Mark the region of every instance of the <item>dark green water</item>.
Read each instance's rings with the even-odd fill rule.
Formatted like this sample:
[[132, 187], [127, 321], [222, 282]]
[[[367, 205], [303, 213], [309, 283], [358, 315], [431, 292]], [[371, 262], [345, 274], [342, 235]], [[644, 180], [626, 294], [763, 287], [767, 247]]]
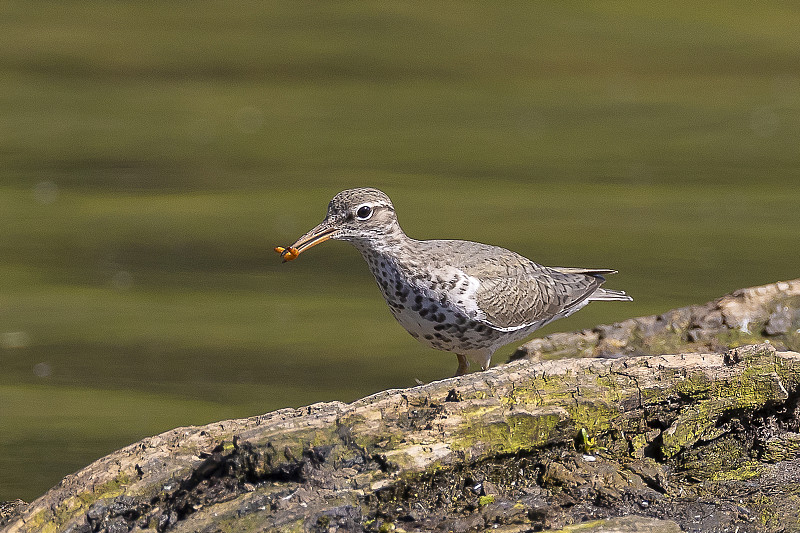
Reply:
[[[631, 304], [597, 303], [541, 332], [571, 330], [708, 300], [735, 289], [797, 277], [800, 222], [800, 53], [796, 39], [800, 10], [788, 4], [723, 3], [712, 7], [655, 3], [609, 4], [379, 3], [181, 2], [2, 2], [0, 10], [0, 499], [36, 497], [66, 474], [123, 445], [171, 428], [329, 400], [348, 401], [379, 390], [447, 377], [455, 370], [455, 357], [421, 347], [391, 317], [359, 255], [345, 243], [327, 243], [282, 266], [271, 247], [285, 245], [322, 219], [329, 198], [344, 187], [378, 186], [392, 197], [405, 232], [416, 238], [465, 238], [504, 246], [545, 264], [617, 268], [607, 286], [626, 290], [637, 299]], [[511, 345], [494, 356], [501, 363], [514, 350]]]

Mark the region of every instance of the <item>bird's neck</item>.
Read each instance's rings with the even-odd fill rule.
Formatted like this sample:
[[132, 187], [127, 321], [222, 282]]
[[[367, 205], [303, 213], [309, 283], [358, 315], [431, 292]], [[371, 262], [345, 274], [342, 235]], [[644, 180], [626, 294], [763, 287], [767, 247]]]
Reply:
[[406, 259], [414, 257], [414, 245], [417, 241], [408, 237], [399, 226], [395, 226], [390, 232], [385, 232], [367, 239], [361, 239], [351, 242], [360, 252], [366, 261], [372, 266], [372, 262], [378, 257], [388, 260], [393, 264], [398, 265], [402, 264]]

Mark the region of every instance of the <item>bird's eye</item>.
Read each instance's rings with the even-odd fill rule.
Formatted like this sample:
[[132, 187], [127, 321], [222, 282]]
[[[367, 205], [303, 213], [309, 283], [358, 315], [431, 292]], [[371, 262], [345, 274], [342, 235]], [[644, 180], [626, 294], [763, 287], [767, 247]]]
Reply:
[[364, 205], [359, 207], [356, 213], [357, 218], [360, 220], [366, 220], [371, 217], [373, 213], [373, 209], [368, 205]]

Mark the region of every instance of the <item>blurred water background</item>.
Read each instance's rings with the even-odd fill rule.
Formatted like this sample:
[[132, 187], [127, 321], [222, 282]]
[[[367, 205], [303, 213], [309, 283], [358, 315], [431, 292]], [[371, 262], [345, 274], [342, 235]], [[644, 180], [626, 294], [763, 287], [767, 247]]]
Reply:
[[[573, 330], [708, 300], [738, 288], [798, 277], [800, 219], [800, 6], [771, 2], [450, 2], [76, 1], [29, 2], [5, 0], [0, 5], [0, 499], [33, 499], [68, 473], [121, 446], [176, 426], [198, 424], [328, 400], [349, 401], [376, 391], [452, 375], [456, 357], [422, 347], [394, 322], [358, 253], [345, 243], [328, 243], [283, 266], [271, 247], [291, 242], [324, 217], [328, 200], [342, 188], [376, 186], [391, 195], [406, 233], [415, 238], [463, 238], [505, 246], [547, 265], [618, 268], [608, 287], [625, 289], [637, 299], [631, 304], [597, 303], [541, 332]], [[496, 353], [495, 363], [505, 361], [513, 348]]]

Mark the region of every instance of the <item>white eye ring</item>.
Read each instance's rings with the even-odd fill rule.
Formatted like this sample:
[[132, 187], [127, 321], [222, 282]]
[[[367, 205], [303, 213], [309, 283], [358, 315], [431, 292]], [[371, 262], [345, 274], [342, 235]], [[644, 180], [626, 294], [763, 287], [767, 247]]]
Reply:
[[374, 213], [374, 209], [371, 205], [367, 204], [363, 204], [358, 206], [356, 210], [356, 219], [363, 221], [367, 220], [372, 217], [373, 213]]

